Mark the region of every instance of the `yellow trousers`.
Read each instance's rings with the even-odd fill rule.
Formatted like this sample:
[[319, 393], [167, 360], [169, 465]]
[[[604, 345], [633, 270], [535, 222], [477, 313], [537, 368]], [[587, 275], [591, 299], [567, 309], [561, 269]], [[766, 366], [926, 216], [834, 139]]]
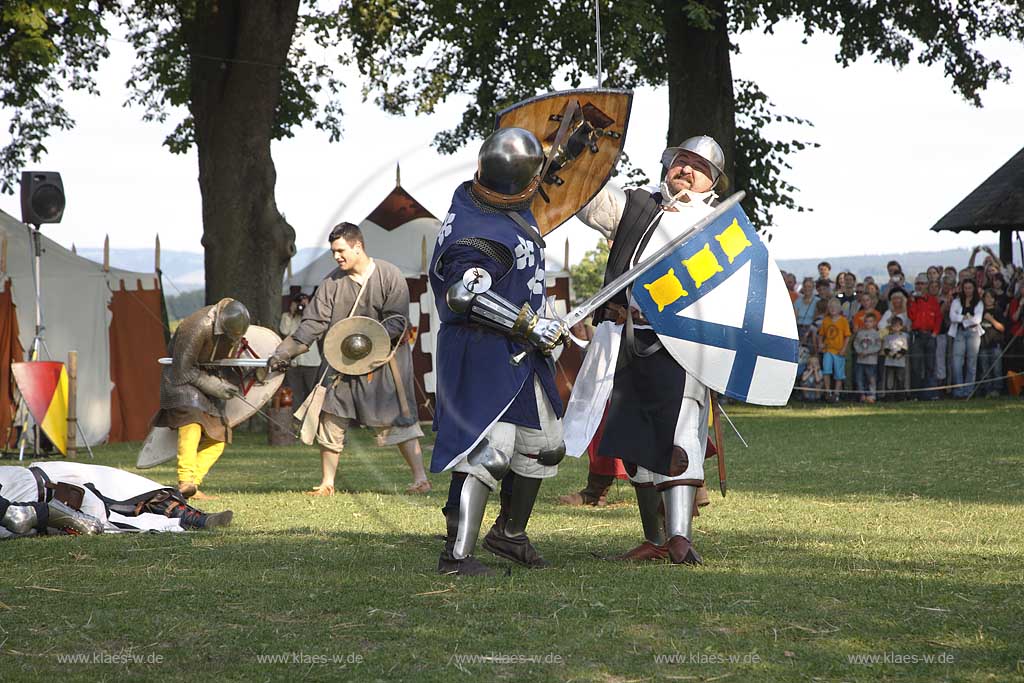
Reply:
[[193, 483], [198, 487], [206, 475], [223, 452], [225, 447], [225, 442], [215, 440], [204, 434], [201, 426], [197, 423], [192, 423], [178, 428], [178, 447], [177, 451], [178, 473], [179, 483]]

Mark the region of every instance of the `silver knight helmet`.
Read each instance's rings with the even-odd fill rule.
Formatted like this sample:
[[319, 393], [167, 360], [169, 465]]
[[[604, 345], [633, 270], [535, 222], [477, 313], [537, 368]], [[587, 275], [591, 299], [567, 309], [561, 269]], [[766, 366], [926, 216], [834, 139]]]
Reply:
[[478, 154], [478, 170], [472, 187], [479, 199], [499, 208], [511, 208], [528, 204], [540, 185], [540, 174], [546, 158], [540, 142], [534, 134], [522, 128], [501, 128], [490, 134], [483, 143]]
[[665, 149], [662, 155], [663, 168], [668, 169], [681, 151], [689, 151], [705, 159], [711, 166], [713, 173], [714, 189], [720, 194], [728, 190], [729, 184], [729, 177], [724, 173], [725, 163], [725, 157], [722, 148], [711, 136], [701, 135], [688, 138], [679, 145]]
[[247, 331], [251, 320], [249, 312], [243, 303], [236, 300], [231, 300], [223, 304], [218, 312], [217, 325], [228, 337], [235, 341], [239, 340]]

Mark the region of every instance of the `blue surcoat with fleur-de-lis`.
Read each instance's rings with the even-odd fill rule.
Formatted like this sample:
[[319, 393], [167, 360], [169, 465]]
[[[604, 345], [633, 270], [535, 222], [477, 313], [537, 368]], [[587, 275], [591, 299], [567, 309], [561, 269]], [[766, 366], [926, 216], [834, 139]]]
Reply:
[[[557, 415], [561, 417], [562, 407], [554, 380], [553, 363], [531, 346], [469, 322], [464, 314], [456, 314], [446, 303], [446, 292], [463, 273], [443, 267], [446, 250], [463, 240], [485, 240], [504, 246], [513, 257], [512, 266], [492, 282], [490, 290], [519, 306], [527, 302], [534, 311], [542, 311], [545, 293], [544, 254], [539, 231], [530, 235], [510, 217], [503, 213], [480, 208], [470, 196], [469, 183], [464, 183], [455, 192], [450, 209], [439, 231], [429, 267], [430, 282], [441, 323], [434, 355], [436, 366], [436, 409], [433, 428], [437, 433], [431, 464], [433, 473], [449, 469], [474, 447], [495, 423], [514, 413], [514, 422], [539, 429], [537, 419], [532, 377], [537, 377]], [[518, 213], [529, 226], [537, 226], [532, 213], [528, 209]], [[522, 351], [528, 352], [521, 365], [513, 365], [509, 358]], [[480, 260], [489, 258], [481, 251]]]

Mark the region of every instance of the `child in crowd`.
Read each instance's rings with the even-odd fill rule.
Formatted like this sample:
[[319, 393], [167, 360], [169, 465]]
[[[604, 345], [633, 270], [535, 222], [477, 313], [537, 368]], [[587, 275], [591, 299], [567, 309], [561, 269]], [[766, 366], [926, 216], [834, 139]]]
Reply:
[[[901, 316], [893, 315], [889, 321], [888, 333], [885, 337], [883, 343], [884, 364], [885, 368], [884, 379], [884, 389], [888, 392], [899, 392], [906, 389], [907, 361], [906, 357], [909, 351], [909, 337], [905, 330], [904, 322]], [[907, 395], [897, 393], [892, 396], [893, 399], [904, 399]]]
[[815, 355], [809, 355], [807, 359], [806, 367], [800, 378], [800, 383], [802, 400], [807, 401], [816, 401], [821, 400], [822, 395], [823, 379], [819, 358]]
[[869, 314], [874, 314], [876, 323], [875, 328], [878, 329], [878, 324], [881, 314], [876, 308], [877, 304], [877, 298], [866, 292], [860, 296], [860, 309], [854, 314], [852, 327], [855, 332], [864, 327], [864, 323], [865, 317]]
[[821, 322], [816, 320], [816, 324], [806, 326], [800, 338], [800, 354], [798, 364], [799, 385], [801, 389], [800, 397], [804, 401], [817, 401], [822, 400], [823, 395], [821, 391], [822, 383], [822, 378], [820, 361], [821, 343], [817, 326]]
[[[819, 329], [823, 345], [822, 370], [824, 377], [826, 399], [837, 403], [845, 378], [846, 353], [851, 335], [849, 323], [842, 313], [842, 307], [839, 299], [833, 298], [828, 301], [827, 308], [827, 314], [823, 320]], [[836, 394], [832, 394], [833, 379]]]
[[818, 297], [822, 300], [826, 300], [831, 298], [833, 293], [832, 290], [832, 284], [830, 280], [826, 279], [818, 279], [815, 284]]
[[855, 374], [855, 380], [857, 389], [862, 392], [861, 400], [866, 403], [875, 403], [876, 395], [878, 355], [882, 346], [881, 338], [877, 328], [878, 314], [874, 311], [867, 311], [862, 319], [862, 328], [856, 332], [853, 343], [856, 355]]

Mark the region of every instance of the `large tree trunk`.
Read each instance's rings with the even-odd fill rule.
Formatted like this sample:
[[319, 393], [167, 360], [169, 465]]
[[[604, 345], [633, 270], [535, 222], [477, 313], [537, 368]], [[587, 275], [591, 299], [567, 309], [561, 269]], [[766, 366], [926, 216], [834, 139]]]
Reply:
[[270, 150], [283, 69], [296, 26], [299, 0], [198, 0], [188, 35], [191, 51], [191, 109], [196, 134], [204, 232], [206, 300], [209, 304], [228, 296], [240, 300], [249, 308], [254, 323], [275, 328], [279, 316], [282, 279], [286, 264], [294, 252], [295, 232], [277, 209], [274, 192], [276, 173]]
[[692, 25], [684, 12], [687, 3], [677, 0], [665, 0], [664, 19], [668, 73], [669, 108], [668, 145], [673, 146], [692, 136], [705, 134], [713, 137], [722, 146], [726, 161], [726, 172], [730, 179], [734, 179], [735, 147], [735, 111], [730, 58], [730, 44], [727, 29], [727, 9], [725, 0], [706, 0], [702, 4], [717, 13], [711, 30]]

